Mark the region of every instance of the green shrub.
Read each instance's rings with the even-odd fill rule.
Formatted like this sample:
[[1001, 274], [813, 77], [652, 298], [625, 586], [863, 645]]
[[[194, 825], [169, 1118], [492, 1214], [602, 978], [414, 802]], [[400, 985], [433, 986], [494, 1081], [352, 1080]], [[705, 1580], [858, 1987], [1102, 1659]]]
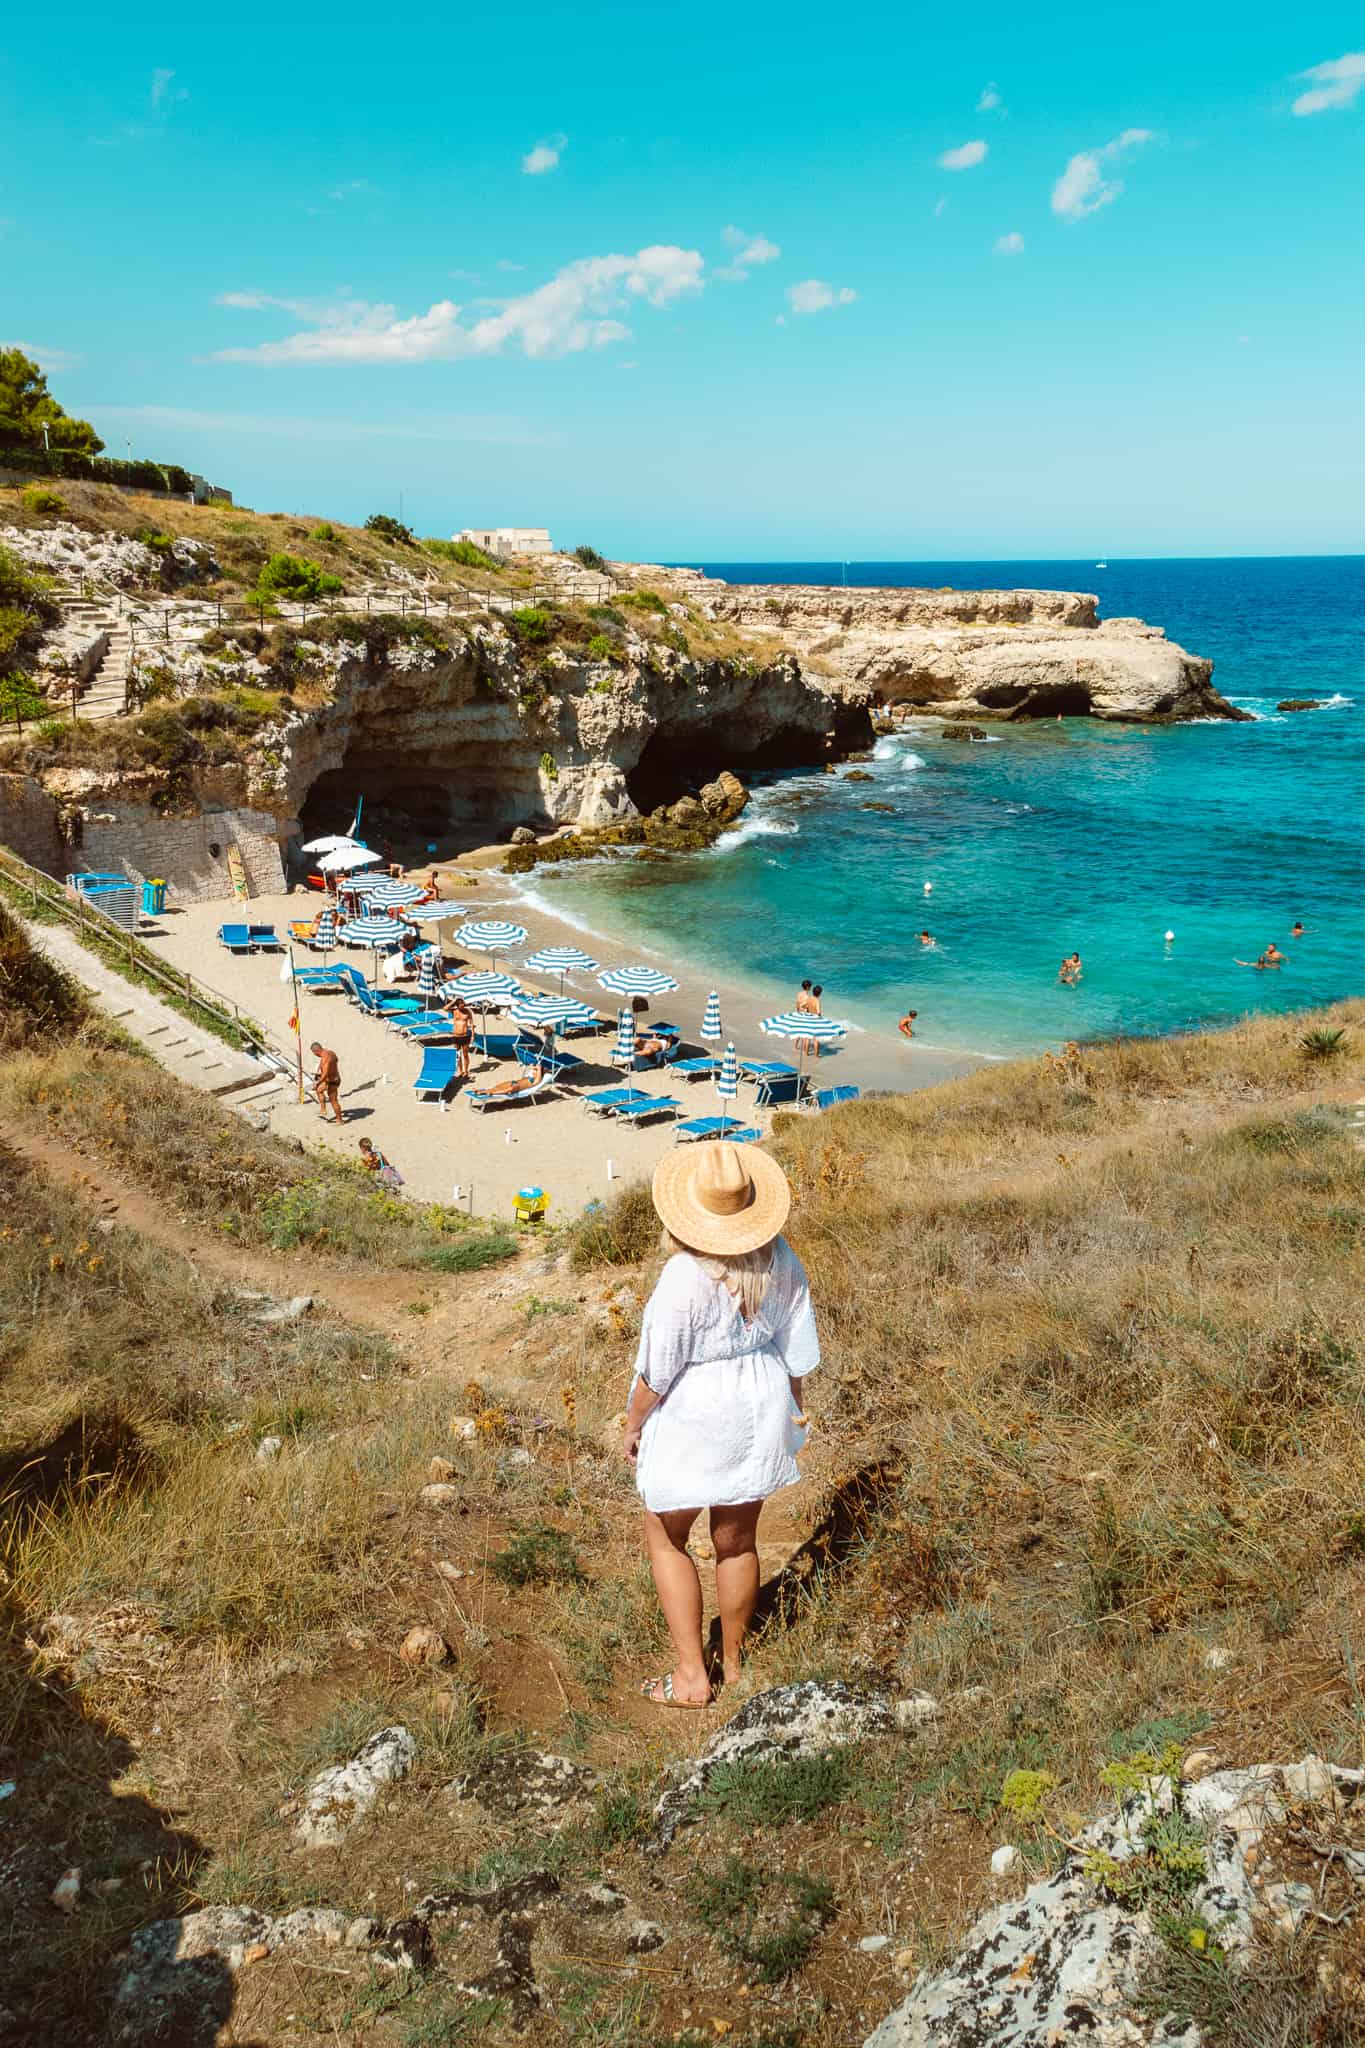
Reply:
[[520, 607], [511, 614], [510, 622], [514, 635], [520, 643], [527, 645], [541, 644], [549, 640], [553, 632], [556, 621], [555, 614], [547, 608], [539, 605]]
[[659, 615], [667, 616], [669, 609], [667, 602], [656, 592], [645, 590], [620, 593], [616, 600], [618, 606]]
[[61, 516], [66, 513], [67, 508], [64, 500], [57, 491], [35, 484], [25, 488], [21, 494], [22, 502], [27, 510], [36, 514]]
[[609, 661], [614, 659], [619, 651], [617, 645], [606, 633], [596, 633], [588, 640], [586, 652], [595, 661]]
[[564, 1532], [549, 1525], [542, 1524], [518, 1531], [505, 1550], [494, 1555], [489, 1561], [493, 1574], [509, 1586], [522, 1587], [541, 1581], [583, 1583], [584, 1576], [570, 1539]]
[[344, 586], [340, 578], [307, 559], [286, 553], [277, 553], [272, 555], [260, 569], [255, 587], [257, 599], [264, 601], [280, 598], [308, 601], [342, 592]]
[[802, 1873], [772, 1872], [733, 1856], [719, 1872], [695, 1871], [687, 1888], [698, 1919], [735, 1961], [755, 1970], [762, 1982], [772, 1984], [789, 1978], [807, 1959], [824, 1926], [835, 1916], [833, 1888], [825, 1881]]
[[422, 1264], [432, 1270], [445, 1273], [476, 1271], [503, 1261], [516, 1255], [518, 1247], [515, 1238], [500, 1232], [473, 1236], [455, 1244], [437, 1246], [422, 1259]]
[[573, 1270], [583, 1272], [599, 1266], [636, 1264], [650, 1256], [658, 1243], [659, 1227], [648, 1183], [638, 1182], [625, 1187], [607, 1206], [592, 1209], [574, 1225], [571, 1246]]
[[417, 543], [416, 538], [410, 527], [389, 515], [377, 512], [365, 520], [365, 530], [394, 544], [415, 547]]
[[341, 536], [333, 525], [329, 522], [322, 522], [310, 531], [309, 538], [314, 541], [326, 543], [337, 543], [341, 542]]
[[503, 565], [472, 542], [465, 540], [446, 540], [432, 537], [423, 539], [419, 544], [423, 549], [439, 559], [470, 568], [497, 572]]
[[163, 556], [169, 554], [175, 546], [175, 535], [147, 527], [135, 529], [133, 538], [152, 551]]
[[12, 721], [21, 731], [25, 720], [32, 721], [43, 716], [47, 709], [47, 701], [37, 689], [29, 675], [21, 670], [14, 670], [0, 677], [0, 724]]
[[595, 548], [586, 544], [580, 544], [572, 550], [573, 558], [586, 568], [604, 574], [609, 573], [609, 565], [605, 557]]
[[1318, 1061], [1330, 1061], [1345, 1055], [1351, 1050], [1351, 1041], [1344, 1029], [1319, 1029], [1310, 1030], [1302, 1035], [1298, 1042], [1300, 1050], [1307, 1059]]

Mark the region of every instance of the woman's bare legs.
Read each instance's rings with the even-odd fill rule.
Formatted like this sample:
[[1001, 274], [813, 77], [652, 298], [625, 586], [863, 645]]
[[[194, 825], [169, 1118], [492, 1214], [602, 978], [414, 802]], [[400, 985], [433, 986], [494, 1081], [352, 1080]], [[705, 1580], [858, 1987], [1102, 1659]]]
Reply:
[[740, 1675], [743, 1645], [756, 1603], [761, 1578], [755, 1537], [763, 1502], [753, 1502], [710, 1509], [710, 1530], [716, 1556], [716, 1585], [722, 1632], [724, 1678], [733, 1683]]
[[[704, 1662], [701, 1631], [703, 1598], [695, 1565], [687, 1550], [688, 1536], [699, 1510], [684, 1510], [661, 1514], [646, 1511], [646, 1544], [655, 1583], [674, 1649], [674, 1697], [682, 1701], [704, 1705], [712, 1696]], [[657, 1688], [653, 1696], [662, 1705], [664, 1695]]]

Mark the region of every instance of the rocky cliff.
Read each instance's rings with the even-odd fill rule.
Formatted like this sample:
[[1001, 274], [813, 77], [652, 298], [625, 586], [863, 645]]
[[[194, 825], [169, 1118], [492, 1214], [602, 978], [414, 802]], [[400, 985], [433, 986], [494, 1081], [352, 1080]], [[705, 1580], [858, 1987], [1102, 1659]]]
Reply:
[[1149, 723], [1207, 717], [1242, 718], [1211, 684], [1213, 663], [1168, 641], [1163, 630], [1135, 619], [1098, 620], [1096, 596], [1080, 593], [1024, 590], [977, 591], [727, 585], [709, 581], [697, 586], [713, 616], [742, 627], [765, 627], [839, 679], [869, 689], [878, 702], [966, 715], [1017, 718], [1064, 714]]

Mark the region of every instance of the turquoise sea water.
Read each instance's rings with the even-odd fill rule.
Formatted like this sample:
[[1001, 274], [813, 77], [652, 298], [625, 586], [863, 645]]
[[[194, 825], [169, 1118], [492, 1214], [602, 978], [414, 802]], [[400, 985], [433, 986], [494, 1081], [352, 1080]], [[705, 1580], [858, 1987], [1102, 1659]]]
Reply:
[[[920, 1011], [916, 1037], [933, 1046], [1003, 1054], [1097, 1033], [1166, 1031], [1229, 1020], [1251, 1009], [1296, 1009], [1365, 990], [1365, 557], [1192, 561], [848, 564], [849, 584], [1061, 588], [1099, 591], [1102, 616], [1140, 616], [1216, 662], [1215, 683], [1257, 721], [1146, 729], [1075, 720], [996, 727], [992, 745], [944, 744], [932, 719], [878, 745], [870, 785], [816, 773], [767, 777], [739, 830], [710, 852], [659, 865], [622, 860], [536, 877], [544, 904], [591, 927], [638, 935], [656, 954], [733, 979], [824, 982], [826, 1012], [875, 1028], [893, 1023], [906, 1002]], [[841, 564], [703, 564], [734, 582], [840, 582]], [[1278, 973], [1244, 968], [1272, 938], [1289, 957]], [[1057, 986], [1057, 964], [1073, 948], [1085, 959], [1079, 988]], [[1275, 700], [1293, 695], [1328, 699], [1321, 711], [1276, 715]], [[925, 952], [915, 936], [927, 924], [938, 946]], [[867, 801], [892, 804], [892, 816], [866, 812]], [[1296, 917], [1310, 930], [1291, 941]]]

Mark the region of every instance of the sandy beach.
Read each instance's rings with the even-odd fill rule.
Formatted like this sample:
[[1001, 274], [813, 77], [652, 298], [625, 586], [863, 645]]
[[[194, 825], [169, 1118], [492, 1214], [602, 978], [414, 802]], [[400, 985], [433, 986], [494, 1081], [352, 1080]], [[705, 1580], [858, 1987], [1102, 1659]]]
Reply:
[[[305, 1071], [312, 1071], [308, 1048], [313, 1039], [338, 1053], [346, 1126], [321, 1122], [310, 1094], [301, 1106], [291, 1095], [270, 1111], [273, 1129], [354, 1158], [365, 1135], [400, 1169], [409, 1199], [458, 1203], [478, 1216], [510, 1218], [518, 1189], [537, 1185], [550, 1196], [550, 1217], [563, 1221], [645, 1174], [675, 1142], [672, 1119], [662, 1116], [634, 1129], [590, 1113], [580, 1098], [591, 1089], [619, 1084], [621, 1076], [607, 1061], [615, 1032], [575, 1039], [566, 1047], [585, 1061], [571, 1081], [534, 1103], [476, 1113], [457, 1093], [443, 1105], [413, 1092], [422, 1052], [341, 995], [303, 992], [300, 1015]], [[499, 965], [531, 989], [558, 991], [558, 981], [520, 974], [517, 962], [544, 944], [577, 944], [607, 967], [639, 961], [675, 974], [680, 988], [654, 1002], [650, 1016], [678, 1024], [688, 1052], [708, 1051], [696, 1038], [709, 990], [719, 990], [724, 1031], [742, 1057], [794, 1059], [789, 1044], [759, 1032], [758, 1017], [791, 1006], [796, 992], [707, 978], [629, 942], [592, 934], [555, 917], [496, 870], [503, 849], [488, 848], [439, 864], [442, 896], [469, 906], [471, 916], [506, 916], [528, 928], [527, 943]], [[288, 921], [312, 916], [320, 901], [314, 892], [297, 892], [240, 906], [220, 901], [169, 909], [145, 937], [168, 961], [234, 1000], [268, 1030], [276, 1046], [293, 1044], [287, 1025], [293, 998], [278, 954], [230, 955], [218, 941], [219, 926], [245, 914], [286, 936]], [[819, 1084], [899, 1091], [933, 1084], [980, 1064], [975, 1059], [928, 1052], [886, 1034], [856, 1030], [819, 1060]], [[682, 1117], [713, 1115], [721, 1106], [707, 1081], [672, 1080], [667, 1069], [635, 1075], [633, 1085], [680, 1102]], [[569, 975], [565, 990], [613, 1017], [616, 999], [598, 987], [594, 973]], [[767, 1134], [772, 1117], [754, 1107], [754, 1087], [744, 1082], [730, 1112]], [[471, 1071], [475, 1083], [507, 1079], [514, 1067], [484, 1059], [476, 1048]], [[441, 926], [447, 959], [485, 969], [488, 955], [466, 958], [454, 943], [455, 920]], [[372, 977], [372, 957], [358, 948], [336, 953]], [[299, 961], [318, 966], [322, 956], [307, 953]]]

